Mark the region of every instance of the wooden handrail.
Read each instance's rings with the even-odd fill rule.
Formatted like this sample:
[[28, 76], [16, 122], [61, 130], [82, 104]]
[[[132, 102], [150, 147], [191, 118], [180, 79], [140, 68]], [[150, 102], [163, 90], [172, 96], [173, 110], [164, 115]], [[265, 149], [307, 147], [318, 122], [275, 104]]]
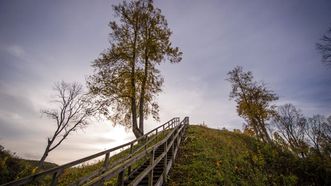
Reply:
[[[180, 126], [181, 124], [186, 118], [181, 122], [178, 121], [180, 121], [178, 117], [175, 117], [167, 122], [160, 126], [155, 128], [144, 135], [136, 139], [129, 142], [107, 150], [88, 156], [84, 158], [73, 161], [57, 167], [29, 176], [23, 178], [18, 180], [12, 181], [2, 185], [0, 186], [4, 186], [19, 185], [26, 184], [39, 179], [40, 178], [47, 175], [53, 175], [52, 185], [56, 185], [57, 181], [57, 177], [66, 169], [80, 164], [91, 160], [95, 159], [104, 155], [106, 156], [105, 160], [106, 162], [109, 158], [110, 153], [128, 146], [131, 147], [136, 143], [143, 140], [148, 138], [148, 135], [152, 134], [154, 132], [159, 132], [161, 131], [157, 131], [162, 128], [162, 131], [166, 130], [172, 127], [175, 129], [176, 128]], [[143, 145], [131, 153], [130, 156], [135, 153], [141, 150], [143, 146], [145, 149], [146, 147], [151, 141], [152, 140], [146, 140], [144, 145]], [[133, 162], [132, 160], [136, 158], [137, 158], [137, 154], [136, 156], [132, 157], [129, 162]], [[143, 154], [146, 154], [144, 153], [138, 153], [139, 157]], [[107, 169], [112, 168], [110, 167], [103, 167]], [[160, 144], [160, 142], [152, 146], [155, 147], [155, 145]], [[175, 130], [174, 130], [170, 133], [172, 134]], [[167, 135], [167, 140], [169, 137], [169, 135]], [[109, 166], [107, 165], [105, 164], [105, 166]], [[124, 159], [127, 158], [126, 156]], [[156, 134], [155, 137], [157, 136]]]
[[[134, 179], [129, 185], [135, 185], [139, 183], [166, 155], [171, 148], [180, 133], [183, 134], [183, 130], [186, 128], [189, 123], [188, 117], [186, 117], [183, 121], [172, 130], [165, 138], [154, 145], [148, 148], [144, 151], [137, 154], [123, 163], [119, 164], [111, 169], [105, 172], [98, 177], [92, 180], [88, 183], [85, 185], [95, 185], [100, 184], [101, 181], [110, 179], [111, 178], [123, 171], [134, 163], [140, 160], [156, 150], [156, 149], [167, 142], [171, 136], [173, 136], [172, 140], [169, 143], [165, 149], [165, 152], [164, 152], [155, 160], [153, 164], [149, 166]], [[167, 175], [168, 171], [164, 170], [165, 174], [166, 175]], [[166, 170], [168, 167], [168, 165], [166, 165]], [[152, 155], [151, 158], [155, 158]]]

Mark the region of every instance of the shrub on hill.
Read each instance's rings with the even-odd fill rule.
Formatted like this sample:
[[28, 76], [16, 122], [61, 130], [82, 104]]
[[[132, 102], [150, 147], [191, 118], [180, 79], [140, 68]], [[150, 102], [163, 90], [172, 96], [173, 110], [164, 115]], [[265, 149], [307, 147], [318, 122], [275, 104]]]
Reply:
[[[10, 152], [10, 151], [5, 149], [1, 144], [0, 147], [0, 184], [3, 184], [14, 180], [19, 179], [32, 174], [36, 172], [37, 170], [38, 161], [32, 160], [27, 160], [19, 158], [15, 153]], [[56, 164], [47, 162], [46, 161], [44, 169], [38, 171], [42, 171], [57, 166]]]
[[24, 176], [29, 175], [32, 170], [32, 167], [27, 164], [26, 162], [22, 161], [14, 154], [7, 150], [2, 146], [0, 144], [0, 184], [5, 183], [16, 179]]

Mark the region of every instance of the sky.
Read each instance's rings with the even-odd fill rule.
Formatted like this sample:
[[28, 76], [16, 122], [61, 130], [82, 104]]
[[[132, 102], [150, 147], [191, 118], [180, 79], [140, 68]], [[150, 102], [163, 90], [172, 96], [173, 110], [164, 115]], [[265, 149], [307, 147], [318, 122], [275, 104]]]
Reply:
[[[231, 85], [226, 80], [228, 72], [238, 65], [242, 66], [245, 71], [252, 71], [255, 79], [266, 83], [267, 87], [275, 92], [279, 97], [276, 105], [291, 103], [302, 110], [305, 115], [322, 114], [331, 115], [331, 67], [322, 63], [320, 54], [316, 49], [316, 44], [331, 25], [331, 2], [327, 0], [267, 0], [203, 0], [169, 0], [165, 1], [155, 0], [155, 5], [160, 8], [167, 19], [172, 33], [172, 43], [183, 51], [183, 60], [178, 64], [163, 63], [159, 67], [165, 80], [163, 91], [158, 97], [161, 121], [147, 120], [146, 130], [149, 130], [175, 117], [190, 116], [190, 122], [194, 124], [204, 123], [213, 128], [241, 129], [244, 121], [237, 115], [234, 101], [229, 99]], [[21, 157], [29, 159], [39, 159], [46, 145], [46, 138], [52, 134], [56, 123], [40, 115], [40, 110], [52, 106], [53, 88], [54, 83], [60, 81], [85, 83], [86, 78], [94, 72], [90, 63], [109, 46], [109, 37], [110, 29], [107, 24], [115, 17], [110, 5], [118, 4], [119, 0], [60, 0], [56, 1], [36, 0], [1, 0], [0, 8], [0, 144]], [[55, 150], [50, 154], [46, 161], [62, 164], [118, 145], [134, 138], [133, 133], [120, 126], [113, 127], [108, 120], [93, 121], [87, 128], [73, 133]]]

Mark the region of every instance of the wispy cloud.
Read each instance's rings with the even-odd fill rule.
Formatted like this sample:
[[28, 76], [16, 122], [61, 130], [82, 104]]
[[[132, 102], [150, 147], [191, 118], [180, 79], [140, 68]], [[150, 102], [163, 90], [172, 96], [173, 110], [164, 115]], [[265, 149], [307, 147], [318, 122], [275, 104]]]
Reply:
[[21, 59], [25, 57], [26, 52], [25, 51], [21, 46], [16, 45], [13, 45], [6, 47], [6, 51], [13, 56], [18, 58], [22, 58]]

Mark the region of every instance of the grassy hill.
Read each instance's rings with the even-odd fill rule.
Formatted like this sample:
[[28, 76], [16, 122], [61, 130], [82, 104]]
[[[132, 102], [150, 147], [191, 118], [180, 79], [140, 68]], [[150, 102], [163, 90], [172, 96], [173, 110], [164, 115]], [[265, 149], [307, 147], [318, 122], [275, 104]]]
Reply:
[[[305, 159], [299, 158], [288, 151], [276, 145], [265, 144], [246, 134], [241, 133], [239, 130], [233, 132], [226, 130], [211, 129], [204, 126], [190, 125], [182, 142], [173, 168], [172, 168], [168, 177], [168, 185], [331, 185], [331, 163], [308, 157]], [[0, 156], [0, 183], [2, 183], [31, 174], [36, 165], [34, 161], [23, 160], [12, 155], [7, 151], [2, 148]], [[67, 185], [73, 181], [92, 172], [104, 164], [102, 160], [98, 163], [71, 168], [65, 171], [59, 179], [59, 185]], [[50, 176], [38, 182], [38, 185], [49, 185]], [[127, 151], [123, 151], [113, 157], [113, 161], [126, 155]], [[58, 165], [47, 163], [48, 168]], [[110, 180], [108, 185], [113, 185], [114, 180]]]
[[330, 164], [321, 166], [321, 163], [308, 159], [304, 160], [293, 155], [288, 151], [274, 145], [264, 144], [252, 137], [238, 131], [234, 132], [223, 130], [212, 129], [202, 126], [198, 126], [190, 125], [187, 131], [186, 138], [181, 145], [178, 156], [169, 176], [169, 185], [329, 185], [331, 177], [331, 169]]

